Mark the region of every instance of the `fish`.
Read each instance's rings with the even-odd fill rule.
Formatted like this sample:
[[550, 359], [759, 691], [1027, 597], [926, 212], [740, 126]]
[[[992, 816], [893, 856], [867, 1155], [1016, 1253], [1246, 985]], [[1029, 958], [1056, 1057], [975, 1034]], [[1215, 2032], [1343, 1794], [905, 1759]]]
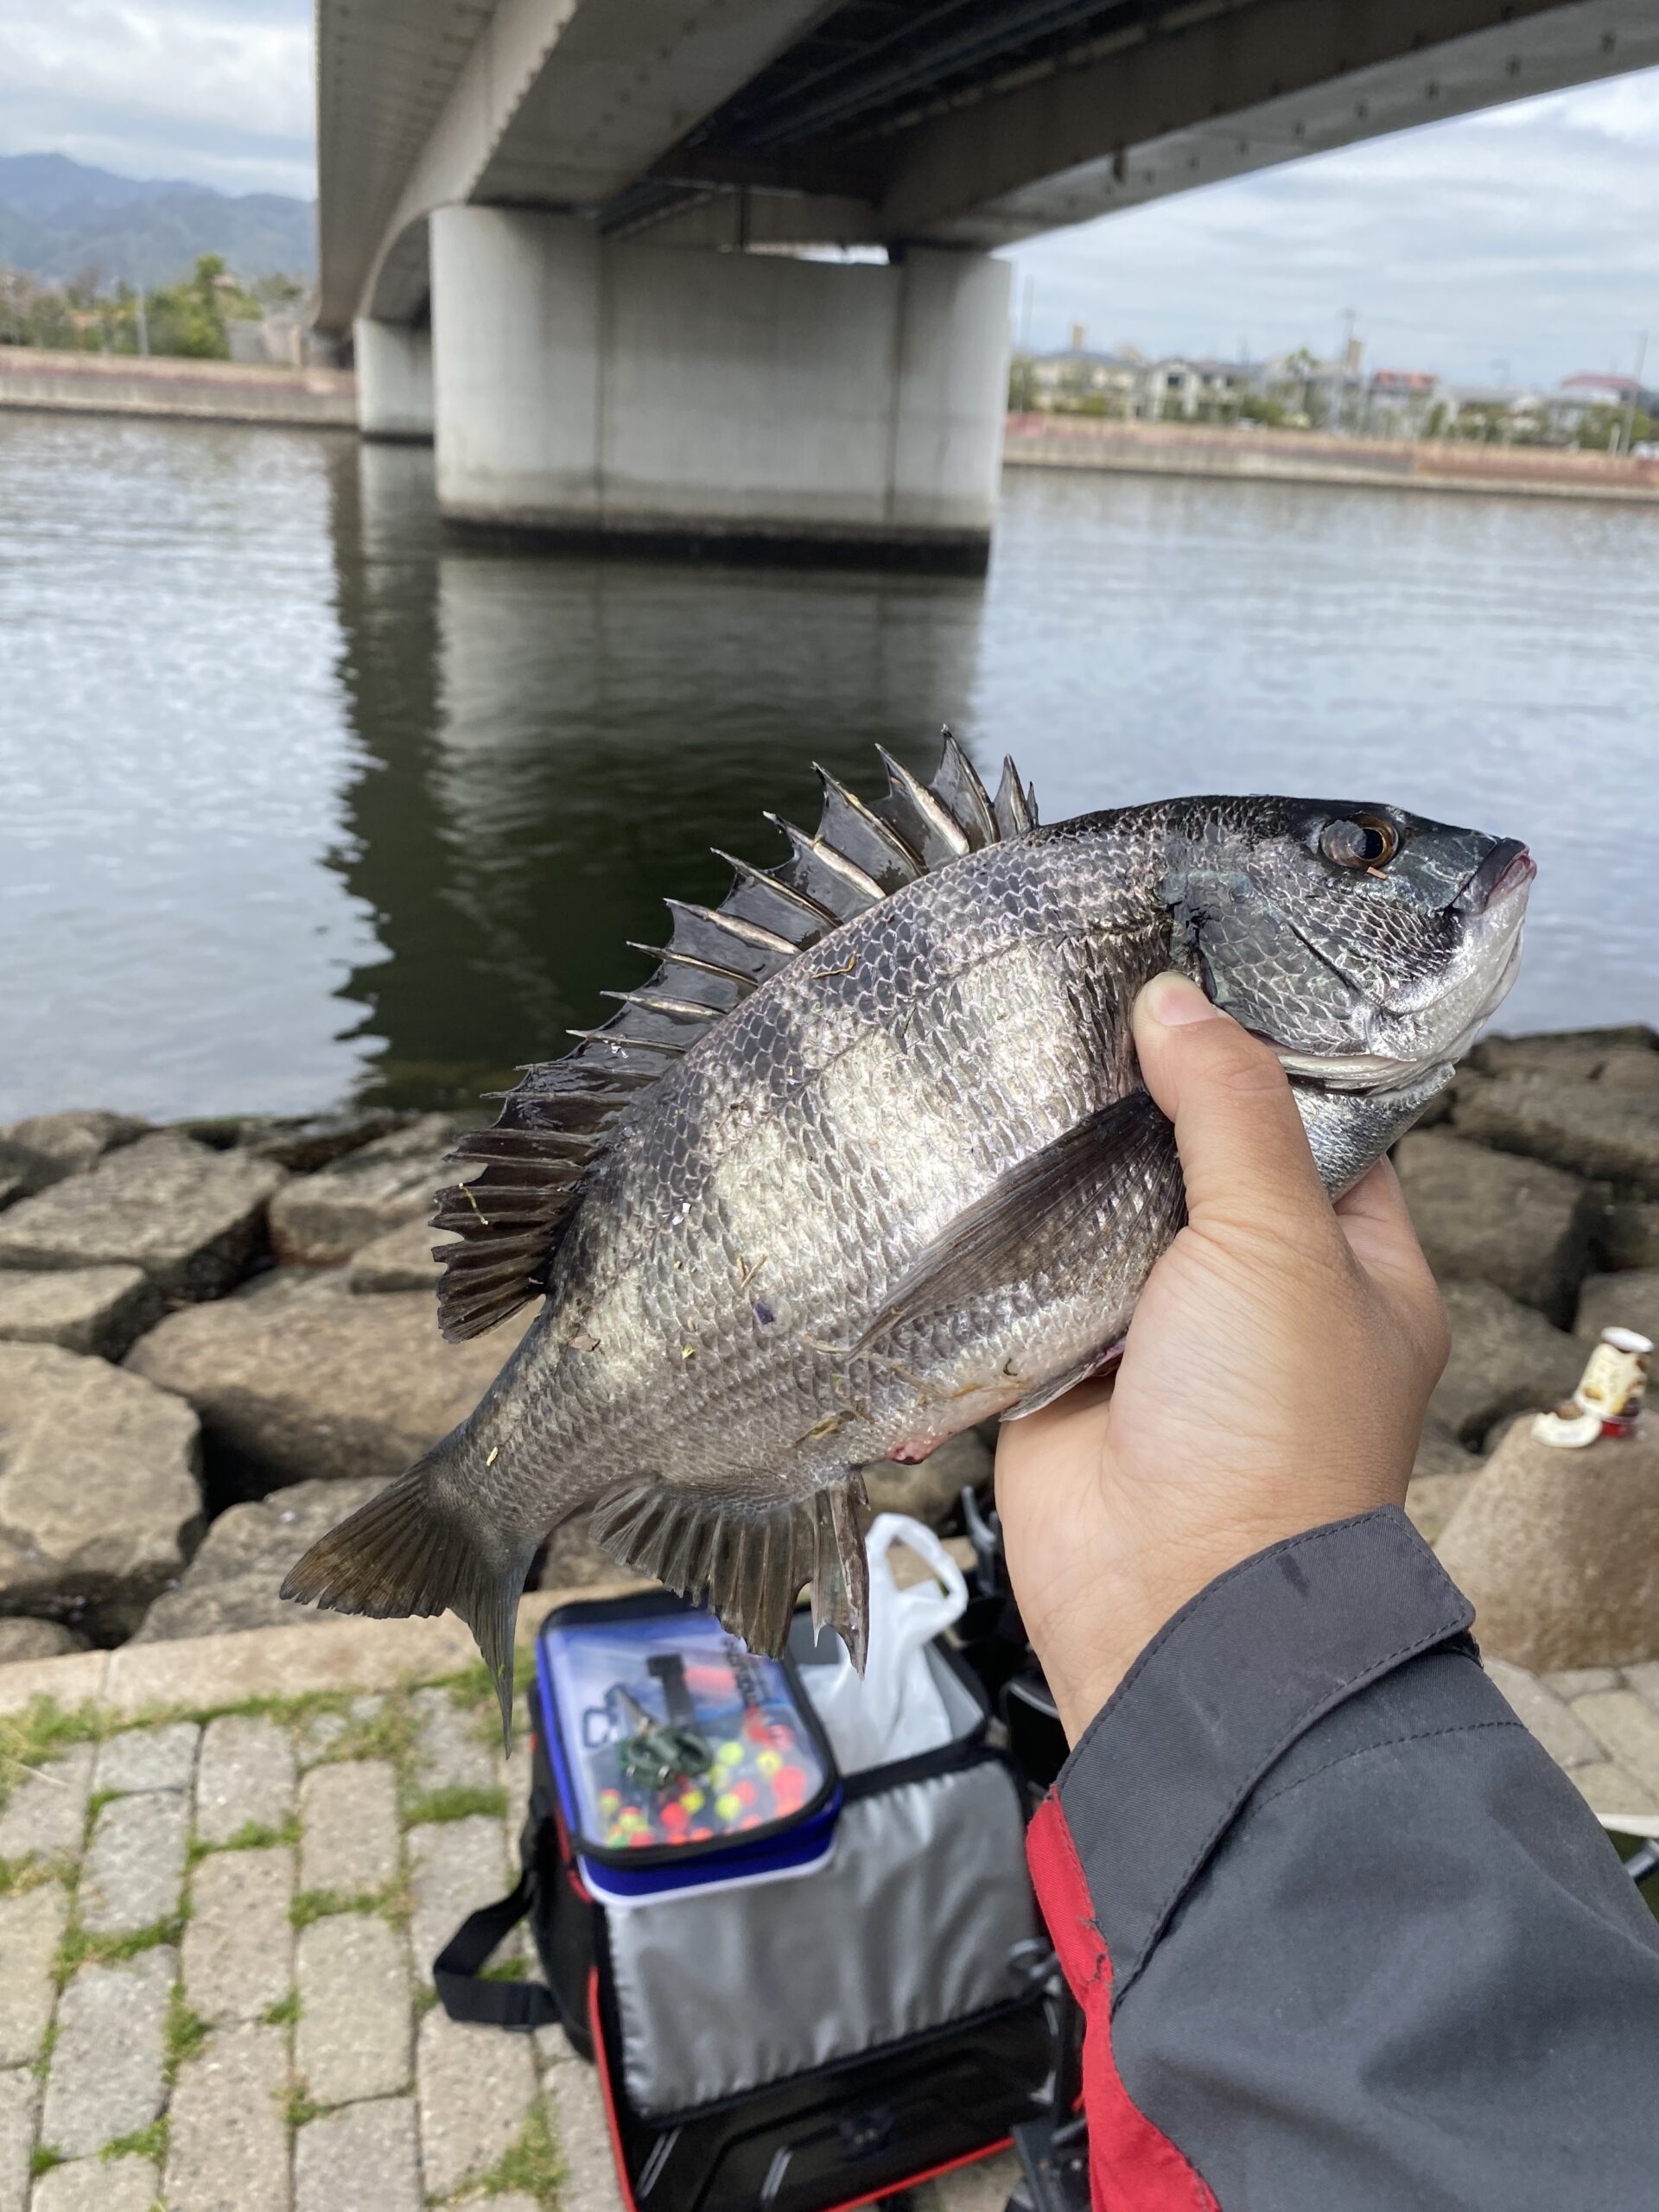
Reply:
[[310, 1548], [282, 1585], [284, 1597], [377, 1618], [455, 1611], [469, 1624], [510, 1720], [512, 1633], [528, 1568], [551, 1530], [578, 1517], [617, 1561], [711, 1609], [754, 1649], [780, 1651], [802, 1590], [862, 1667], [867, 1636], [865, 1466], [919, 1459], [974, 1423], [1025, 1416], [1112, 1362], [1148, 1274], [1185, 1217], [1173, 1131], [1141, 1081], [1129, 1020], [1139, 988], [1174, 968], [1279, 1053], [1326, 1189], [1339, 1194], [1402, 1136], [1440, 1091], [1515, 979], [1534, 864], [1523, 844], [1376, 803], [1234, 796], [1183, 797], [1040, 824], [1034, 792], [1009, 760], [994, 796], [950, 732], [929, 783], [882, 751], [888, 790], [868, 803], [822, 771], [823, 817], [811, 834], [771, 816], [790, 849], [769, 868], [732, 859], [734, 887], [718, 909], [669, 899], [673, 930], [653, 976], [563, 1058], [527, 1066], [492, 1128], [463, 1136], [453, 1158], [472, 1176], [438, 1197], [441, 1328], [468, 1339], [542, 1301], [478, 1408], [391, 1485]]

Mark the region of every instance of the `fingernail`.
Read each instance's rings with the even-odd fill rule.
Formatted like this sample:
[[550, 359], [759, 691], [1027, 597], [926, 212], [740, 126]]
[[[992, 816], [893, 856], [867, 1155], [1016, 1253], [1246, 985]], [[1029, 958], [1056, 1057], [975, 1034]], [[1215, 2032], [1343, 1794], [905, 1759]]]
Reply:
[[1188, 978], [1176, 971], [1166, 971], [1154, 978], [1142, 992], [1142, 1002], [1153, 1019], [1166, 1027], [1183, 1027], [1216, 1017], [1218, 1012], [1202, 990]]

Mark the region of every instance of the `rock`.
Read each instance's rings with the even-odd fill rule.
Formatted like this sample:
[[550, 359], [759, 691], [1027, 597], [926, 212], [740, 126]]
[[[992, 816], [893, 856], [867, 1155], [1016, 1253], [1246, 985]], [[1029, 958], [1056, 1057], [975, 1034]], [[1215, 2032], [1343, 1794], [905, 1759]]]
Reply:
[[356, 1252], [347, 1266], [347, 1280], [353, 1291], [374, 1294], [418, 1290], [435, 1293], [442, 1274], [442, 1263], [433, 1257], [434, 1248], [459, 1241], [436, 1232], [422, 1217], [376, 1238]]
[[182, 1122], [174, 1126], [198, 1140], [222, 1149], [236, 1145], [253, 1156], [272, 1162], [294, 1173], [309, 1174], [407, 1124], [413, 1116], [389, 1109], [351, 1111], [304, 1117], [280, 1116], [212, 1117]]
[[1535, 1440], [1524, 1419], [1510, 1427], [1446, 1526], [1436, 1548], [1441, 1562], [1477, 1608], [1475, 1632], [1484, 1652], [1535, 1672], [1643, 1662], [1659, 1656], [1659, 1435], [1603, 1440], [1580, 1450], [1562, 1450]]
[[262, 1243], [265, 1204], [284, 1179], [280, 1169], [233, 1153], [219, 1154], [172, 1132], [143, 1137], [105, 1159], [88, 1174], [73, 1176], [9, 1208], [0, 1217], [0, 1267], [58, 1270], [115, 1263], [139, 1266], [156, 1287], [179, 1299], [195, 1300], [214, 1297], [237, 1279]]
[[87, 1625], [117, 1636], [131, 1631], [149, 1601], [181, 1570], [199, 1529], [201, 1510], [198, 1422], [191, 1408], [130, 1373], [51, 1345], [0, 1344], [0, 1605], [86, 1616]]
[[429, 1114], [312, 1174], [296, 1179], [285, 1188], [271, 1208], [271, 1240], [280, 1262], [312, 1266], [337, 1264], [391, 1230], [428, 1218], [438, 1188], [455, 1180], [455, 1171], [444, 1166], [444, 1156], [453, 1141], [455, 1124], [448, 1116]]
[[1484, 1282], [1446, 1283], [1443, 1293], [1451, 1328], [1452, 1348], [1447, 1367], [1429, 1402], [1429, 1421], [1465, 1446], [1480, 1446], [1496, 1421], [1523, 1409], [1543, 1410], [1573, 1393], [1581, 1375], [1586, 1354], [1582, 1342], [1554, 1327], [1535, 1311]]
[[1651, 1096], [1659, 1095], [1659, 1051], [1626, 1051], [1611, 1053], [1600, 1069], [1597, 1080], [1606, 1088], [1644, 1093]]
[[1433, 1545], [1464, 1497], [1470, 1478], [1466, 1474], [1433, 1474], [1414, 1477], [1408, 1484], [1404, 1502], [1405, 1510], [1424, 1541]]
[[86, 1649], [88, 1640], [58, 1621], [26, 1618], [0, 1618], [0, 1666], [12, 1662], [32, 1661], [61, 1656]]
[[1594, 1340], [1610, 1325], [1633, 1330], [1659, 1344], [1659, 1267], [1588, 1277], [1580, 1289], [1575, 1330], [1580, 1337]]
[[[1509, 1074], [1460, 1096], [1454, 1115], [1455, 1129], [1503, 1150], [1525, 1154], [1585, 1175], [1605, 1179], [1637, 1196], [1659, 1197], [1659, 1113], [1650, 1095], [1589, 1082], [1570, 1082], [1547, 1076]], [[8, 1217], [0, 1216], [0, 1239]]]
[[197, 1841], [226, 1845], [248, 1827], [282, 1829], [294, 1815], [297, 1777], [294, 1748], [289, 1731], [264, 1715], [228, 1714], [212, 1720], [204, 1731], [196, 1770], [194, 1796]]
[[178, 1311], [139, 1341], [127, 1357], [130, 1370], [186, 1397], [200, 1412], [208, 1440], [246, 1497], [309, 1478], [385, 1478], [398, 1472], [471, 1410], [530, 1320], [529, 1314], [470, 1344], [447, 1344], [438, 1334], [434, 1301], [423, 1293], [355, 1298], [338, 1276], [304, 1290], [283, 1291]]
[[1473, 1474], [1482, 1463], [1478, 1455], [1467, 1449], [1450, 1428], [1435, 1418], [1426, 1420], [1413, 1468], [1413, 1479]]
[[268, 1499], [232, 1505], [213, 1520], [175, 1588], [165, 1592], [153, 1603], [132, 1641], [141, 1643], [172, 1640], [267, 1626], [304, 1626], [325, 1623], [334, 1616], [282, 1600], [276, 1593], [288, 1570], [308, 1547], [383, 1486], [378, 1479], [359, 1481], [302, 1483], [278, 1491]]
[[107, 1153], [144, 1135], [149, 1125], [140, 1119], [100, 1109], [70, 1109], [29, 1117], [0, 1128], [0, 1160], [20, 1159], [23, 1182], [29, 1192], [40, 1191], [67, 1176], [89, 1171]]
[[615, 1560], [586, 1534], [586, 1516], [582, 1516], [556, 1531], [548, 1541], [543, 1558], [528, 1586], [542, 1591], [584, 1589], [597, 1584], [647, 1586], [650, 1579], [638, 1576]]
[[873, 1511], [904, 1513], [938, 1529], [956, 1512], [963, 1487], [980, 1488], [990, 1481], [994, 1462], [993, 1452], [974, 1430], [950, 1438], [924, 1461], [912, 1465], [889, 1461], [871, 1464], [863, 1471]]
[[1608, 1201], [1595, 1224], [1592, 1249], [1602, 1265], [1610, 1269], [1659, 1268], [1659, 1202], [1615, 1198]]
[[161, 1313], [161, 1296], [140, 1268], [129, 1266], [110, 1266], [47, 1272], [0, 1271], [0, 1340], [56, 1344], [66, 1350], [118, 1359]]
[[1395, 1151], [1395, 1164], [1420, 1240], [1434, 1274], [1442, 1281], [1479, 1278], [1565, 1325], [1571, 1317], [1573, 1293], [1587, 1262], [1589, 1234], [1596, 1210], [1594, 1195], [1582, 1179], [1539, 1161], [1486, 1149], [1446, 1130], [1408, 1135]]
[[1659, 1036], [1643, 1025], [1635, 1025], [1519, 1036], [1491, 1035], [1478, 1041], [1467, 1056], [1466, 1065], [1481, 1074], [1500, 1077], [1513, 1074], [1540, 1074], [1573, 1081], [1587, 1081], [1599, 1074], [1611, 1054], [1654, 1050], [1659, 1044]]

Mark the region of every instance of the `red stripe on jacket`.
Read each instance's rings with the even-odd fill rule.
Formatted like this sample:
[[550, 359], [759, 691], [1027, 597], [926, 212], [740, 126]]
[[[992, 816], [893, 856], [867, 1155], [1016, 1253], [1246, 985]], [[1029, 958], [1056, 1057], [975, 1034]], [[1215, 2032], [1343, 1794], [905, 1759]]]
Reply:
[[1185, 2157], [1133, 2102], [1118, 2074], [1112, 2046], [1112, 1970], [1075, 1847], [1058, 1796], [1050, 1793], [1027, 1830], [1027, 1857], [1039, 1901], [1070, 1988], [1084, 2013], [1086, 2026], [1083, 2060], [1084, 2100], [1089, 2130], [1090, 2186], [1095, 2212], [1220, 2212], [1212, 2193]]

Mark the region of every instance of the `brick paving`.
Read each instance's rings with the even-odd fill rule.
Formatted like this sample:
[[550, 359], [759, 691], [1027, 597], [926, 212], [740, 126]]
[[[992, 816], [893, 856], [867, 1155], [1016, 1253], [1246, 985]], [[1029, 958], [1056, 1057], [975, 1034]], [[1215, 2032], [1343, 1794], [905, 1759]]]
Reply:
[[[24, 1689], [90, 1680], [81, 1658], [0, 1674], [0, 2212], [410, 2212], [485, 2201], [498, 2212], [620, 2212], [594, 2073], [553, 2030], [520, 2039], [448, 2022], [429, 1983], [431, 1957], [468, 1910], [502, 1893], [515, 1864], [529, 1762], [502, 1762], [493, 1700], [474, 1675], [416, 1688], [368, 1687], [358, 1660], [342, 1669], [351, 1687], [284, 1698], [247, 1691], [252, 1661], [245, 1652], [239, 1686], [257, 1710], [181, 1712], [191, 1647], [177, 1644], [149, 1716], [118, 1701], [27, 1706]], [[1537, 1678], [1496, 1661], [1489, 1669], [1521, 1718], [1599, 1814], [1659, 1828], [1659, 1664]], [[1002, 2212], [1015, 2177], [1006, 2156], [927, 2185], [911, 2196], [912, 2212]], [[266, 1669], [272, 1684], [308, 1637], [282, 1637]], [[194, 1679], [217, 1685], [223, 1671], [204, 1643]], [[522, 1972], [529, 1950], [516, 1938], [501, 1964]]]

